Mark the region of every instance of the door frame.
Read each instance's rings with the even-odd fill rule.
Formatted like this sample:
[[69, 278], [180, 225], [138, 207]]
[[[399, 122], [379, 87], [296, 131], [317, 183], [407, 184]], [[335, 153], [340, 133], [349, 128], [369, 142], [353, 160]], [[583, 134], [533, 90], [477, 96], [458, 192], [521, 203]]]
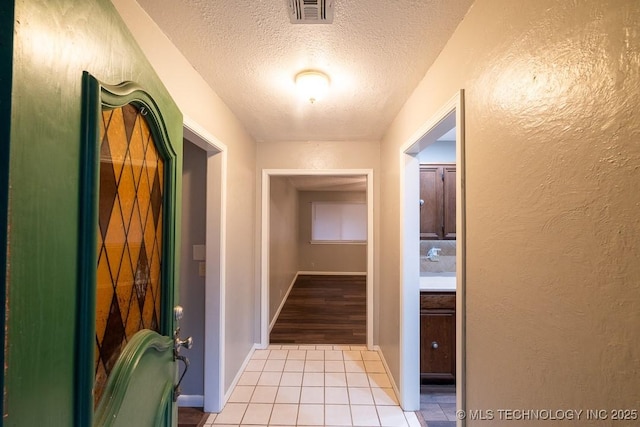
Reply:
[[204, 394], [200, 403], [198, 396], [182, 400], [189, 405], [203, 406], [205, 412], [220, 412], [224, 406], [225, 338], [225, 327], [226, 247], [227, 175], [227, 161], [228, 153], [226, 145], [207, 131], [195, 121], [185, 115], [183, 125], [184, 139], [204, 150], [207, 156], [206, 209], [205, 251], [206, 267], [205, 273], [204, 358]]
[[373, 349], [373, 295], [374, 273], [374, 227], [373, 208], [374, 204], [373, 195], [373, 169], [262, 169], [261, 201], [261, 263], [260, 276], [261, 288], [260, 299], [261, 303], [260, 326], [260, 348], [265, 349], [269, 343], [269, 252], [270, 230], [270, 180], [272, 176], [332, 176], [336, 175], [345, 176], [367, 176], [367, 266], [366, 270], [367, 284], [366, 296], [367, 302], [367, 349]]
[[[401, 146], [399, 154], [400, 163], [401, 227], [400, 239], [401, 279], [401, 315], [400, 336], [401, 358], [400, 368], [402, 405], [405, 410], [418, 409], [420, 384], [419, 367], [420, 360], [419, 335], [419, 276], [415, 276], [419, 269], [419, 211], [416, 207], [416, 202], [419, 198], [419, 163], [418, 154], [429, 142], [425, 144], [420, 142], [423, 137], [436, 129], [450, 115], [455, 114], [456, 137], [456, 266], [456, 404], [458, 409], [464, 409], [466, 405], [466, 209], [466, 184], [464, 101], [464, 91], [461, 89], [432, 116], [420, 126], [412, 136]], [[462, 420], [457, 424], [464, 426], [466, 421]]]

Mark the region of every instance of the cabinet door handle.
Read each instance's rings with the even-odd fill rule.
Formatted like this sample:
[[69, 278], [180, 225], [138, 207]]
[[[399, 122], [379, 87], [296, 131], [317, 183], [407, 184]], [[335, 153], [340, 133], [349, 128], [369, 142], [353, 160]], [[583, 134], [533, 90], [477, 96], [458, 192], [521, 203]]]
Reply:
[[439, 346], [438, 342], [434, 341], [431, 344], [431, 348], [434, 349], [438, 349]]

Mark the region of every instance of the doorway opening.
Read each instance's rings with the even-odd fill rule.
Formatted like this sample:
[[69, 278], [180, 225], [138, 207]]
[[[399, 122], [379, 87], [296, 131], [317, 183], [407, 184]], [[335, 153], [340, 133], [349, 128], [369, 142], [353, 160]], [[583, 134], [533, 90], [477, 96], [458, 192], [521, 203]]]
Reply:
[[[402, 313], [401, 336], [402, 357], [401, 380], [405, 409], [418, 410], [420, 406], [421, 352], [429, 349], [421, 348], [420, 340], [421, 318], [420, 290], [445, 291], [445, 295], [451, 299], [451, 307], [438, 307], [443, 312], [434, 314], [446, 314], [452, 320], [445, 326], [453, 328], [455, 318], [455, 338], [451, 338], [455, 353], [455, 368], [451, 368], [455, 381], [456, 407], [463, 410], [465, 406], [465, 270], [466, 261], [465, 230], [465, 170], [463, 90], [453, 97], [401, 147], [401, 166], [402, 230], [401, 234], [402, 268]], [[421, 274], [421, 261], [424, 265], [422, 270], [428, 270], [441, 260], [443, 247], [431, 246], [439, 249], [424, 254], [424, 260], [417, 248], [421, 247], [420, 236], [420, 162], [432, 162], [428, 156], [434, 154], [434, 143], [452, 129], [455, 137], [455, 227], [453, 231], [455, 238], [455, 247], [446, 256], [453, 257], [437, 267], [450, 271], [433, 271]], [[451, 225], [437, 229], [441, 236], [434, 235], [434, 239], [447, 235], [451, 236]], [[432, 340], [428, 344], [431, 351], [442, 348], [439, 340]], [[429, 236], [434, 232], [423, 230], [424, 237]], [[450, 379], [450, 374], [442, 374], [441, 378]], [[446, 267], [447, 261], [452, 261], [453, 265]]]
[[[270, 330], [279, 314], [290, 291], [299, 275], [320, 273], [324, 275], [357, 273], [366, 275], [366, 345], [371, 349], [373, 345], [373, 177], [372, 169], [327, 170], [287, 169], [265, 169], [262, 173], [262, 197], [261, 216], [262, 220], [261, 259], [261, 333], [260, 346], [265, 349], [269, 343]], [[338, 199], [346, 197], [344, 204], [362, 205], [363, 213], [366, 217], [366, 227], [363, 232], [365, 237], [334, 246], [334, 253], [340, 245], [344, 250], [352, 244], [354, 250], [358, 244], [362, 249], [362, 261], [356, 271], [348, 271], [347, 264], [339, 265], [334, 272], [324, 264], [327, 254], [316, 256], [319, 250], [328, 249], [330, 259], [333, 255], [330, 245], [303, 238], [300, 245], [299, 236], [289, 236], [288, 242], [283, 242], [284, 247], [290, 248], [280, 252], [277, 245], [271, 245], [278, 239], [287, 240], [283, 233], [297, 233], [297, 229], [292, 231], [293, 224], [298, 222], [300, 211], [308, 209], [310, 222], [314, 201], [308, 198], [312, 194], [317, 196], [325, 191], [318, 191], [321, 187], [325, 190], [333, 188], [331, 198]], [[284, 211], [278, 211], [282, 206], [272, 200], [272, 195], [295, 191], [297, 194], [299, 188], [312, 191], [302, 191], [300, 197], [279, 197], [290, 207]], [[300, 262], [285, 255], [290, 254], [294, 245], [301, 254]], [[336, 190], [343, 185], [352, 186], [359, 191], [347, 192]], [[318, 204], [324, 203], [319, 211], [331, 208], [328, 200], [316, 200]], [[273, 257], [282, 256], [282, 262], [272, 263]], [[283, 217], [291, 217], [289, 221], [283, 221]], [[315, 254], [307, 257], [305, 251]], [[272, 281], [281, 276], [277, 284]], [[359, 200], [351, 200], [354, 196]], [[281, 231], [286, 224], [285, 231]]]
[[[196, 289], [194, 294], [187, 297], [186, 304], [202, 297], [204, 304], [201, 310], [190, 310], [185, 306], [185, 320], [189, 317], [189, 323], [198, 325], [193, 327], [201, 337], [201, 342], [194, 341], [194, 347], [199, 348], [201, 353], [200, 372], [204, 379], [201, 388], [195, 388], [195, 394], [181, 395], [178, 400], [178, 406], [203, 407], [205, 412], [220, 412], [224, 403], [224, 356], [225, 273], [226, 187], [227, 147], [196, 123], [185, 117], [183, 127], [185, 143], [193, 146], [185, 148], [196, 156], [196, 162], [201, 162], [201, 168], [198, 179], [204, 178], [204, 204], [196, 209], [205, 211], [199, 213], [204, 221], [204, 228], [199, 230], [200, 236], [191, 241], [190, 247], [184, 249], [183, 257], [193, 268], [192, 274], [196, 281], [204, 279], [204, 289]], [[190, 287], [194, 284], [181, 281], [181, 295], [183, 291], [182, 287]], [[201, 154], [206, 157], [198, 160], [198, 148], [205, 151]], [[184, 324], [183, 335], [192, 334]]]

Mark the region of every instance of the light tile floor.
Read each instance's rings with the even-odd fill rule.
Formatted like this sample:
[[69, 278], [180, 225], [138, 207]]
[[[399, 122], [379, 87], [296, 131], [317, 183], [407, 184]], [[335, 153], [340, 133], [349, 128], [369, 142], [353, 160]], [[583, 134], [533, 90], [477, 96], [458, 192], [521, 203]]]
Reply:
[[220, 413], [210, 415], [204, 426], [222, 427], [231, 426], [401, 426], [419, 427], [420, 423], [414, 412], [404, 412], [400, 407], [378, 352], [367, 350], [366, 346], [270, 345], [268, 349], [255, 351], [229, 398], [228, 402]]

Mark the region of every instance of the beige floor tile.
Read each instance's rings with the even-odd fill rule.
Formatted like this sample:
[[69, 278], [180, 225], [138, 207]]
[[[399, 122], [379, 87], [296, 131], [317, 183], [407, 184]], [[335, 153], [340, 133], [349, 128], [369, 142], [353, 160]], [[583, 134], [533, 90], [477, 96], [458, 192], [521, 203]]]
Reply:
[[347, 385], [350, 387], [369, 387], [369, 383], [367, 374], [363, 373], [358, 373], [348, 372], [346, 373]]
[[300, 404], [298, 414], [298, 425], [309, 426], [324, 425], [324, 405], [306, 404]]
[[262, 371], [263, 368], [266, 362], [266, 360], [262, 359], [250, 359], [245, 368], [245, 372], [256, 371]]
[[348, 372], [357, 372], [361, 373], [366, 372], [364, 362], [362, 361], [345, 360], [344, 365], [345, 363], [345, 371]]
[[344, 351], [348, 351], [350, 350], [350, 346], [348, 345], [334, 345], [333, 348], [335, 350]]
[[361, 354], [362, 355], [362, 359], [366, 361], [369, 360], [381, 360], [379, 353], [376, 351], [362, 351]]
[[375, 406], [371, 405], [351, 405], [350, 408], [352, 416], [352, 420], [353, 426], [380, 426], [380, 423], [377, 414]]
[[280, 386], [277, 393], [275, 403], [281, 403], [296, 404], [300, 403], [301, 387], [292, 387]]
[[345, 351], [343, 352], [343, 356], [345, 361], [349, 360], [354, 361], [360, 361], [362, 360], [362, 356], [360, 351], [350, 350], [349, 351]]
[[351, 413], [349, 405], [325, 405], [325, 412], [324, 425], [329, 426], [352, 426]]
[[374, 405], [374, 400], [371, 391], [370, 387], [348, 387], [349, 398], [351, 405]]
[[327, 372], [345, 372], [345, 369], [344, 362], [340, 360], [332, 360], [330, 361], [325, 361], [324, 364], [324, 371]]
[[402, 410], [399, 406], [377, 406], [378, 415], [380, 420], [381, 426], [395, 426], [397, 427], [408, 426], [406, 419]]
[[255, 386], [249, 386], [237, 385], [230, 396], [228, 401], [234, 403], [246, 403], [250, 402], [253, 393], [255, 389]]
[[303, 404], [324, 404], [324, 387], [305, 387], [303, 386], [301, 390], [300, 403]]
[[278, 350], [281, 349], [281, 345], [277, 344], [269, 344], [268, 349], [270, 350], [274, 349]]
[[325, 361], [333, 360], [337, 360], [341, 361], [344, 360], [342, 351], [334, 350], [328, 350], [326, 351], [325, 352]]
[[337, 372], [335, 373], [325, 373], [325, 386], [330, 387], [346, 387], [347, 385], [345, 373], [339, 373]]
[[375, 404], [383, 406], [394, 405], [399, 405], [397, 398], [393, 389], [389, 388], [379, 388], [375, 387], [371, 389], [374, 399]]
[[279, 386], [282, 373], [280, 372], [262, 372], [258, 381], [257, 385], [264, 386]]
[[372, 387], [386, 388], [390, 388], [392, 387], [391, 382], [389, 378], [386, 373], [384, 374], [370, 373], [368, 376]]
[[302, 372], [304, 371], [305, 361], [303, 360], [296, 360], [288, 359], [285, 364], [284, 367], [284, 371], [287, 372]]
[[271, 415], [273, 404], [254, 403], [250, 403], [246, 411], [242, 420], [242, 425], [267, 425], [269, 421]]
[[344, 387], [325, 387], [325, 404], [349, 404], [348, 388]]
[[241, 376], [238, 381], [238, 385], [253, 385], [253, 386], [257, 385], [259, 378], [261, 374], [260, 372], [247, 372], [245, 371]]
[[284, 368], [285, 364], [285, 360], [279, 359], [270, 359], [272, 360], [267, 360], [263, 368], [263, 371], [280, 372], [282, 372]]
[[267, 359], [270, 352], [270, 350], [268, 349], [257, 349], [259, 350], [255, 350], [252, 356], [252, 359]]
[[305, 360], [306, 358], [306, 351], [304, 350], [291, 350], [288, 355], [287, 358], [289, 360]]
[[351, 345], [350, 348], [350, 350], [355, 351], [363, 351], [367, 350], [367, 346], [365, 345]]
[[368, 361], [364, 361], [364, 364], [366, 372], [371, 373], [385, 373], [386, 371], [382, 362], [380, 361], [372, 361], [366, 360]]
[[297, 420], [298, 408], [298, 404], [274, 404], [269, 424], [274, 425], [286, 425], [284, 426], [296, 425]]
[[257, 386], [251, 398], [250, 403], [274, 403], [278, 388], [277, 386]]
[[213, 413], [209, 415], [206, 421], [206, 424], [210, 424], [214, 423], [215, 419], [216, 419], [217, 415], [216, 413]]
[[324, 361], [314, 360], [307, 360], [305, 363], [305, 369], [304, 367], [305, 372], [324, 372]]
[[301, 345], [300, 344], [299, 349], [304, 350], [316, 350], [316, 346], [314, 345]]
[[324, 360], [325, 354], [326, 353], [322, 350], [309, 350], [306, 355], [306, 359], [307, 361], [312, 360]]
[[331, 345], [316, 345], [316, 350], [322, 350], [326, 351], [327, 350], [333, 350], [333, 346]]
[[421, 427], [420, 421], [419, 421], [415, 412], [404, 412], [405, 417], [409, 426], [410, 427]]
[[298, 386], [298, 387], [302, 385], [303, 373], [301, 372], [283, 372], [281, 377], [280, 386]]
[[298, 350], [299, 348], [299, 346], [298, 345], [288, 344], [284, 344], [286, 345], [282, 345], [282, 349], [291, 350]]
[[219, 413], [214, 422], [214, 425], [223, 424], [240, 424], [240, 423], [248, 405], [249, 404], [243, 403], [227, 403], [224, 407], [222, 411]]
[[305, 372], [303, 376], [303, 381], [302, 386], [324, 386], [324, 373], [314, 372]]
[[288, 350], [271, 350], [268, 359], [286, 359], [288, 354]]

